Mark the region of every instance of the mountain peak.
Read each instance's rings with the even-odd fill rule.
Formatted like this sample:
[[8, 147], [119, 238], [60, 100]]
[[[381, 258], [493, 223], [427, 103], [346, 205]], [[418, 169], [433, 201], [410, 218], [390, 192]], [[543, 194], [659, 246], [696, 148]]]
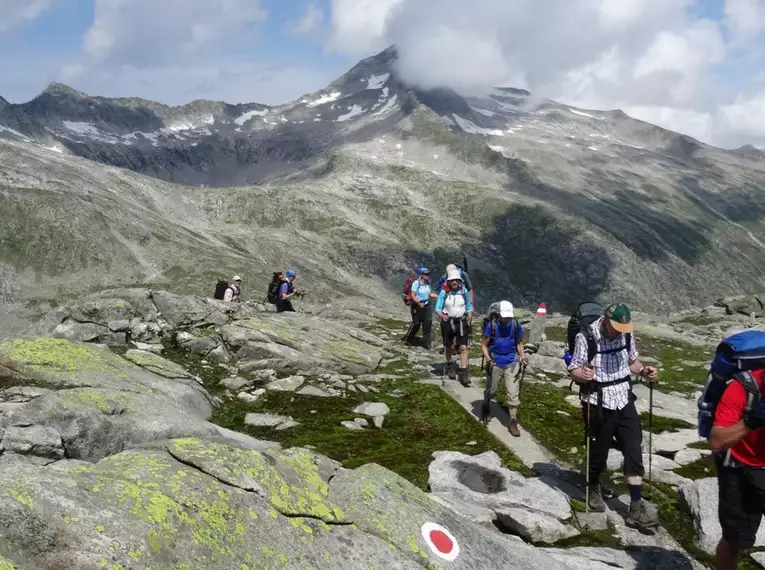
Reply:
[[45, 94], [57, 96], [67, 96], [83, 98], [89, 97], [86, 93], [77, 90], [65, 84], [57, 82], [51, 82], [42, 93]]

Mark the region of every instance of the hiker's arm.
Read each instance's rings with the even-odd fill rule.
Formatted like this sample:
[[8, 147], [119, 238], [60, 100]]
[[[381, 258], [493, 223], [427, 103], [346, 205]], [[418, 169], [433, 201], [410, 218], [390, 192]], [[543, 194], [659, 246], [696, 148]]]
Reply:
[[472, 313], [473, 311], [473, 307], [472, 296], [469, 291], [468, 293], [465, 297], [466, 301], [466, 312], [468, 313]]
[[227, 302], [231, 302], [233, 297], [233, 292], [231, 288], [227, 288], [225, 292], [224, 291], [224, 296], [223, 300]]
[[526, 360], [525, 350], [525, 346], [523, 340], [523, 330], [521, 325], [519, 321], [518, 326], [518, 330], [517, 332], [519, 340], [518, 341], [516, 347], [517, 352], [522, 362]]
[[[587, 349], [586, 342], [583, 335], [580, 332], [575, 339], [574, 350], [569, 368], [569, 374], [572, 380], [578, 383], [589, 383], [592, 379], [592, 369], [587, 368], [588, 364], [587, 359]], [[584, 376], [588, 374], [589, 378]]]
[[435, 312], [439, 312], [443, 311], [445, 303], [445, 290], [444, 292], [443, 290], [439, 292], [435, 308]]
[[490, 337], [484, 336], [482, 337], [481, 346], [482, 352], [484, 357], [487, 362], [493, 362], [488, 348], [489, 344]]
[[630, 372], [643, 378], [653, 379], [657, 377], [659, 371], [654, 367], [650, 366], [646, 366], [638, 359], [629, 365]]
[[712, 428], [709, 438], [709, 443], [713, 453], [723, 452], [739, 443], [751, 430], [744, 424], [742, 419], [736, 423], [726, 427], [716, 426]]

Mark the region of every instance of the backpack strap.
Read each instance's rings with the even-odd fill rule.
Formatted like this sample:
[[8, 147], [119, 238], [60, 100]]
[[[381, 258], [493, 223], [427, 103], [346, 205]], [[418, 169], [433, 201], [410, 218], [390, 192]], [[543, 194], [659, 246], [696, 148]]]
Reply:
[[[760, 388], [750, 371], [743, 371], [732, 374], [732, 379], [741, 383], [747, 393], [747, 398], [742, 416], [747, 414], [754, 406], [758, 405], [761, 398]], [[722, 465], [728, 467], [734, 467], [738, 466], [738, 462], [732, 457], [730, 447], [724, 454], [722, 461]]]

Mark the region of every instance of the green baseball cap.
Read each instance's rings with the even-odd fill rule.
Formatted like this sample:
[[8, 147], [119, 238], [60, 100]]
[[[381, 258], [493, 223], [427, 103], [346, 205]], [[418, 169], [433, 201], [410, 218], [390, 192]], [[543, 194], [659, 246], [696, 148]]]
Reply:
[[631, 320], [631, 313], [629, 307], [624, 304], [613, 304], [605, 309], [605, 315], [609, 320], [614, 329], [622, 333], [632, 333], [634, 326]]

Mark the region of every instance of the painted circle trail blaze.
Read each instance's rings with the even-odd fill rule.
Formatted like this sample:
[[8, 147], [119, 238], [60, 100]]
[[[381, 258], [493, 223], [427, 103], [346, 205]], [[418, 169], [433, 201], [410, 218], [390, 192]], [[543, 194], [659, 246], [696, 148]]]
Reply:
[[460, 549], [456, 539], [452, 533], [444, 527], [435, 523], [429, 522], [425, 522], [421, 529], [423, 538], [433, 553], [443, 559], [450, 561], [455, 560], [459, 554]]

